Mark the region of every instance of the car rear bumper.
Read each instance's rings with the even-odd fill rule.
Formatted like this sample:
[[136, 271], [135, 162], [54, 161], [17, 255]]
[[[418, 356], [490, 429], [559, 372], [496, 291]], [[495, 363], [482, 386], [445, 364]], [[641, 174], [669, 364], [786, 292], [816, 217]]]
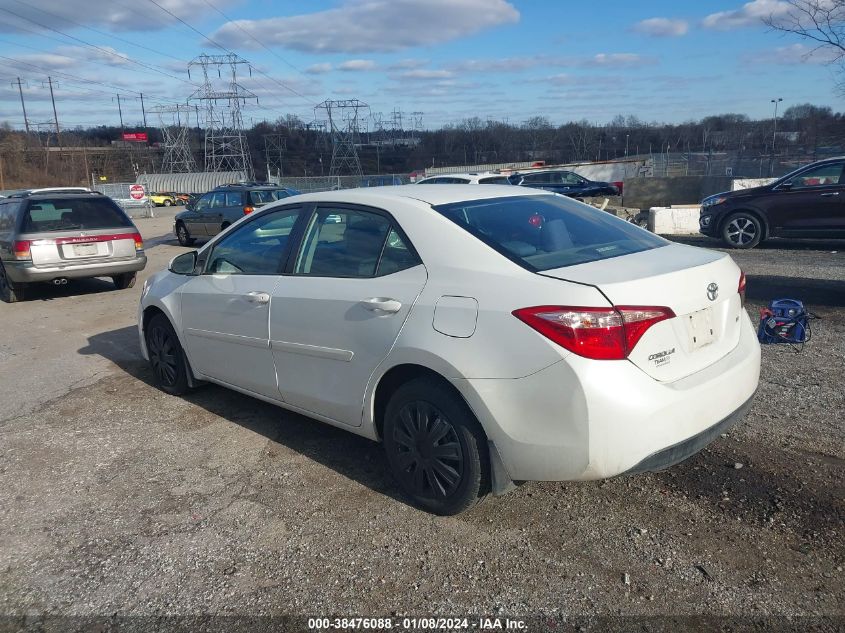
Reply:
[[136, 272], [144, 269], [147, 261], [146, 256], [142, 255], [129, 259], [90, 263], [73, 263], [44, 267], [36, 267], [30, 262], [3, 262], [9, 279], [14, 283], [29, 283], [50, 281], [57, 278], [65, 278], [72, 279], [98, 277], [107, 277], [130, 272]]
[[751, 321], [745, 316], [738, 345], [729, 354], [707, 368], [672, 383], [659, 383], [628, 361], [592, 361], [573, 355], [528, 377], [514, 380], [454, 380], [498, 451], [511, 480], [594, 480], [623, 474], [665, 468], [696, 453], [721, 433], [720, 425], [735, 424], [746, 412], [759, 383], [760, 349]]

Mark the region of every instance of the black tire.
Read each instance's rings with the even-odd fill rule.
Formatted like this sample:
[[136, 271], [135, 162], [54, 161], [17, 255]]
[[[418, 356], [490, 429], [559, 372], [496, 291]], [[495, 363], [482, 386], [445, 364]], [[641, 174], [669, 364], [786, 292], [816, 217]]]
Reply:
[[761, 242], [763, 235], [763, 225], [760, 219], [756, 215], [746, 212], [737, 212], [728, 216], [724, 221], [721, 228], [721, 235], [723, 242], [731, 248], [742, 249], [748, 249], [753, 248]]
[[441, 515], [455, 515], [472, 507], [490, 491], [490, 471], [486, 437], [478, 422], [464, 401], [445, 385], [431, 378], [420, 378], [401, 385], [392, 396], [386, 408], [384, 424], [384, 445], [390, 470], [402, 489], [415, 504], [430, 512]]
[[15, 303], [24, 299], [23, 285], [12, 283], [7, 277], [5, 269], [0, 262], [0, 300], [6, 303]]
[[168, 199], [165, 199], [163, 203], [163, 206], [168, 207], [172, 206], [173, 202]]
[[176, 228], [176, 233], [177, 239], [180, 245], [188, 247], [193, 245], [195, 243], [195, 239], [191, 237], [184, 223], [178, 222]]
[[149, 360], [155, 379], [156, 386], [167, 393], [173, 395], [181, 395], [187, 392], [189, 388], [186, 363], [183, 350], [174, 329], [168, 319], [162, 314], [157, 314], [150, 319], [145, 329], [145, 338]]
[[131, 288], [135, 285], [137, 277], [136, 272], [132, 272], [128, 273], [113, 276], [112, 279], [116, 289], [121, 290]]

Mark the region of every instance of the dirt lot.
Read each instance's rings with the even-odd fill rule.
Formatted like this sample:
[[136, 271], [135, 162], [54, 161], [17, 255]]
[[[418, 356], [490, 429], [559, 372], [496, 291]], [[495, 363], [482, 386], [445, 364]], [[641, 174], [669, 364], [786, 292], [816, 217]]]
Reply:
[[[763, 349], [763, 381], [748, 420], [696, 457], [666, 472], [593, 483], [530, 483], [454, 519], [429, 516], [404, 503], [385, 468], [379, 445], [212, 385], [179, 400], [156, 390], [136, 347], [135, 314], [141, 284], [120, 293], [99, 280], [43, 289], [27, 303], [0, 307], [0, 598], [0, 630], [46, 626], [39, 616], [98, 615], [113, 623], [123, 616], [268, 615], [327, 616], [521, 616], [533, 631], [578, 625], [584, 630], [603, 630], [612, 622], [642, 630], [680, 630], [683, 626], [731, 629], [755, 619], [759, 629], [836, 630], [845, 625], [845, 532], [843, 526], [845, 327], [845, 242], [820, 243], [789, 241], [734, 255], [749, 275], [749, 311], [778, 296], [803, 298], [819, 317], [813, 339], [801, 355], [780, 346]], [[137, 222], [146, 238], [152, 273], [182, 250], [168, 237], [169, 217]], [[711, 617], [657, 629], [663, 621], [613, 618], [664, 615]], [[57, 620], [55, 630], [88, 630], [83, 620]], [[713, 245], [692, 237], [689, 243]]]

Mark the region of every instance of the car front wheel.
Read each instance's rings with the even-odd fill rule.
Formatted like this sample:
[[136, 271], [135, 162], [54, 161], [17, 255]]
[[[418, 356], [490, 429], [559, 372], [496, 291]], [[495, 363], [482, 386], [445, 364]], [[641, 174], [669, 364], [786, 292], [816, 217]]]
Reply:
[[762, 223], [755, 215], [745, 212], [740, 212], [729, 215], [722, 227], [722, 238], [725, 243], [732, 248], [745, 249], [749, 249], [758, 245], [762, 239], [763, 229]]
[[384, 423], [384, 445], [391, 472], [405, 493], [421, 508], [440, 515], [454, 515], [470, 508], [486, 495], [490, 486], [489, 462], [485, 434], [472, 413], [460, 397], [440, 382], [427, 378], [412, 380], [398, 388], [387, 405]]
[[165, 392], [174, 395], [180, 395], [188, 391], [188, 381], [186, 365], [182, 348], [174, 329], [167, 317], [160, 313], [151, 318], [145, 329], [145, 338], [150, 365], [154, 373], [156, 385]]
[[166, 200], [163, 202], [163, 206], [167, 207], [172, 206], [173, 202], [169, 200]]

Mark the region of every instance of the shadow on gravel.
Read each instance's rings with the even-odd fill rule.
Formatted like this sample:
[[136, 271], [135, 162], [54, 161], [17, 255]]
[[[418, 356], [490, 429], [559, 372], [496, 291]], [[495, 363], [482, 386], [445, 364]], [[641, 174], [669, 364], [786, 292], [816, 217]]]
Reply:
[[812, 309], [815, 306], [838, 307], [845, 307], [845, 280], [825, 280], [805, 278], [762, 275], [748, 275], [746, 296], [751, 301], [767, 304], [774, 299], [785, 298], [800, 298], [803, 303]]
[[61, 285], [54, 285], [50, 283], [35, 283], [28, 285], [26, 289], [24, 302], [37, 301], [47, 301], [74, 296], [81, 296], [116, 291], [114, 284], [111, 280], [96, 278], [69, 280], [67, 284]]
[[[226, 419], [303, 455], [344, 476], [388, 497], [407, 503], [394, 484], [388, 471], [380, 444], [323, 423], [225, 388], [209, 384], [192, 391], [182, 398], [214, 415]], [[88, 339], [88, 345], [78, 351], [83, 355], [98, 355], [109, 360], [132, 377], [155, 387], [152, 373], [140, 354], [137, 329], [133, 326], [94, 335]]]

